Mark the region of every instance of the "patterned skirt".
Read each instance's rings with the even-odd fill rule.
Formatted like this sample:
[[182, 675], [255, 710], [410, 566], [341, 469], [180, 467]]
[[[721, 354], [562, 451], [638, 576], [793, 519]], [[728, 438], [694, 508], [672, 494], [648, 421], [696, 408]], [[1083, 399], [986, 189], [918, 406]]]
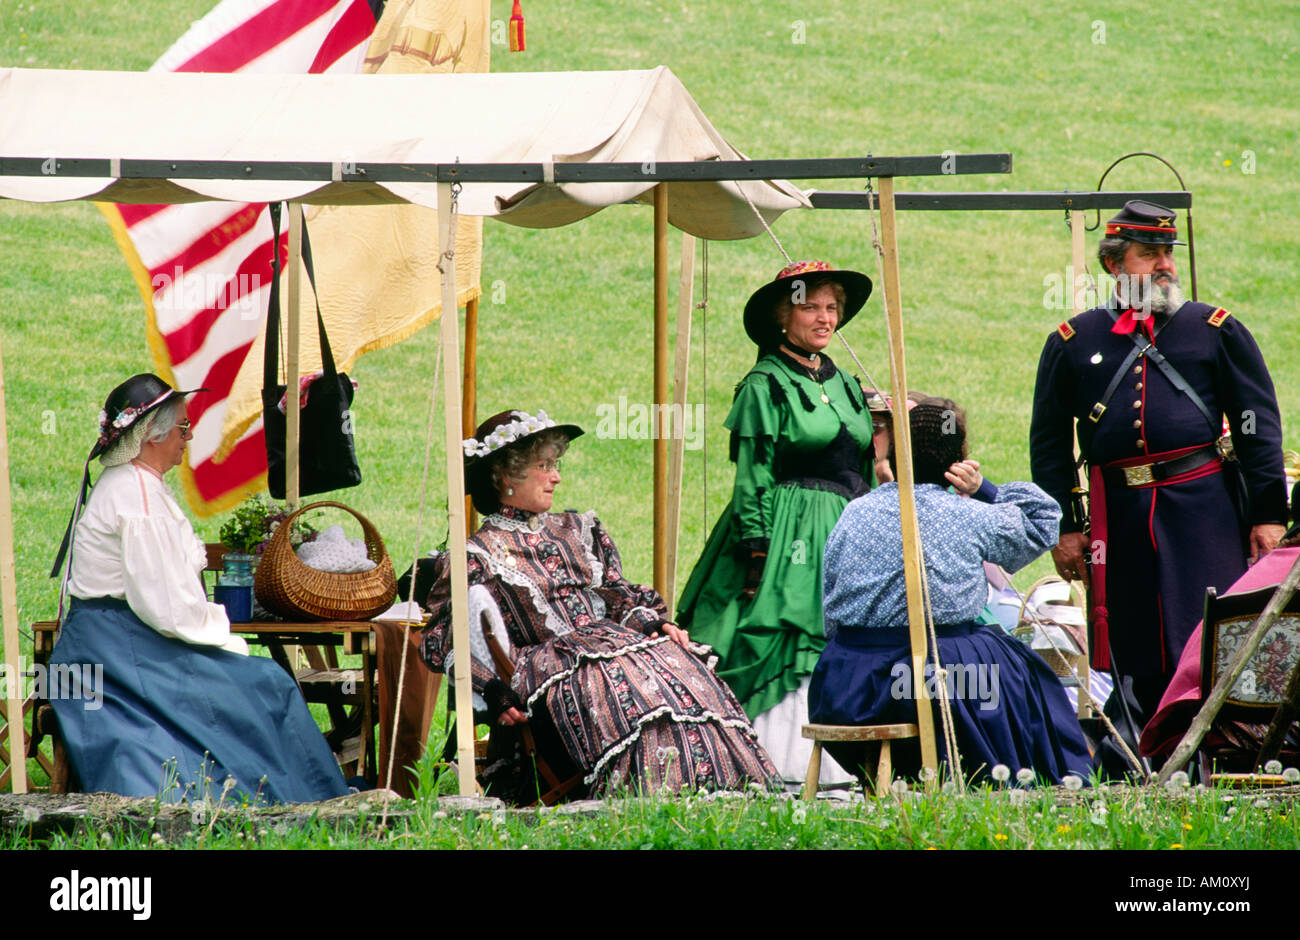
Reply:
[[618, 791], [644, 792], [741, 788], [752, 781], [767, 786], [775, 771], [733, 694], [698, 656], [667, 637], [651, 638], [608, 621], [600, 621], [520, 652], [513, 684], [532, 716], [544, 709], [566, 751], [581, 770], [593, 798]]

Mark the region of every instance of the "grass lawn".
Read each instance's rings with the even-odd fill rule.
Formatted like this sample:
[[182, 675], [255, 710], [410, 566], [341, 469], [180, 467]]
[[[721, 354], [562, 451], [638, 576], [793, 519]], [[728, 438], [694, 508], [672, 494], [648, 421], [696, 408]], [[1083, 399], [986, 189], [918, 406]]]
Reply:
[[[753, 158], [808, 157], [1008, 151], [1015, 157], [1011, 176], [903, 179], [898, 191], [1091, 190], [1108, 163], [1127, 151], [1153, 150], [1177, 165], [1194, 194], [1199, 297], [1225, 306], [1250, 327], [1274, 373], [1288, 447], [1299, 448], [1300, 338], [1290, 313], [1300, 261], [1294, 180], [1300, 177], [1300, 12], [1285, 0], [1167, 5], [1153, 18], [1149, 8], [1111, 2], [1041, 5], [1022, 0], [712, 3], [690, 0], [524, 0], [530, 51], [514, 55], [494, 46], [493, 72], [671, 67], [726, 138]], [[56, 607], [56, 587], [45, 575], [66, 522], [97, 414], [107, 391], [132, 372], [151, 370], [140, 297], [98, 211], [91, 204], [35, 205], [0, 202], [0, 339], [3, 344], [20, 624], [48, 617]], [[480, 307], [479, 415], [519, 406], [594, 429], [602, 407], [651, 399], [651, 213], [647, 207], [618, 206], [565, 229], [526, 230], [499, 223], [485, 225], [483, 283], [503, 287]], [[911, 385], [954, 398], [969, 409], [972, 452], [995, 482], [1028, 478], [1027, 430], [1036, 363], [1043, 339], [1067, 315], [1046, 296], [1069, 262], [1069, 231], [1059, 212], [915, 212], [900, 217], [902, 295]], [[428, 520], [419, 546], [414, 534], [437, 331], [427, 331], [357, 362], [356, 438], [366, 484], [341, 496], [378, 525], [400, 570], [445, 533], [441, 438], [435, 444]], [[734, 386], [754, 360], [739, 317], [746, 297], [785, 263], [768, 238], [710, 245], [707, 311], [695, 313], [689, 401], [706, 406], [704, 447], [687, 452], [677, 582], [682, 585], [732, 487], [724, 419]], [[0, 66], [146, 69], [214, 0], [143, 0], [133, 3], [0, 0]], [[559, 507], [597, 508], [621, 549], [630, 579], [651, 579], [651, 443], [588, 434], [568, 453]], [[823, 258], [877, 276], [867, 213], [808, 210], [783, 216], [773, 228], [793, 258]], [[878, 293], [844, 333], [877, 380], [887, 381], [884, 322]], [[1175, 189], [1177, 181], [1154, 161], [1128, 161], [1107, 180], [1108, 189]], [[795, 181], [807, 187], [861, 189], [862, 181]], [[200, 535], [214, 541], [222, 517], [195, 521]], [[1042, 559], [1017, 578], [1022, 587], [1051, 567]], [[509, 17], [510, 0], [493, 0], [493, 17]], [[678, 258], [679, 235], [671, 234], [668, 257]]]

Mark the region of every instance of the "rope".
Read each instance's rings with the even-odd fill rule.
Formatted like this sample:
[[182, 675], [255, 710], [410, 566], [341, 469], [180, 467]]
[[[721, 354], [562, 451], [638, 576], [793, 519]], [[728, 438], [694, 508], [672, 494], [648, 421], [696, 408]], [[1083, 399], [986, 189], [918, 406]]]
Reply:
[[[1086, 705], [1100, 720], [1117, 743], [1121, 752], [1141, 778], [1150, 779], [1150, 773], [1142, 765], [1127, 743], [1119, 733], [1110, 719], [1093, 699], [1089, 685], [1083, 681], [1076, 667], [1057, 644], [1048, 631], [1043, 630], [1042, 634], [1051, 645], [1053, 650], [1068, 668], [1077, 685], [1078, 693]], [[1025, 613], [1033, 593], [1042, 585], [1053, 581], [1050, 576], [1034, 583], [1023, 595], [1020, 613], [1017, 619], [1017, 626], [1024, 621]], [[1035, 617], [1056, 625], [1063, 626], [1056, 621], [1042, 616], [1035, 611]], [[1074, 583], [1067, 582], [1074, 594]]]
[[837, 328], [836, 335], [849, 353], [855, 363], [865, 376], [867, 380], [878, 394], [883, 391], [871, 375], [841, 332]]
[[[438, 343], [435, 359], [435, 372], [430, 399], [429, 414], [426, 429], [425, 453], [420, 490], [420, 498], [416, 524], [411, 571], [411, 580], [406, 600], [408, 604], [413, 602], [419, 562], [423, 523], [426, 509], [429, 469], [432, 451], [436, 414], [437, 393], [442, 359], [442, 344]], [[402, 634], [402, 650], [390, 737], [385, 788], [390, 790], [395, 758], [398, 723], [404, 689], [405, 672], [409, 648], [408, 627]], [[452, 222], [453, 248], [451, 252], [442, 252], [449, 259], [454, 258], [454, 234], [456, 226], [456, 200], [459, 184], [453, 184]], [[381, 825], [386, 826], [389, 804], [385, 801]], [[445, 310], [440, 315], [448, 315]]]
[[788, 266], [794, 263], [790, 255], [787, 253], [782, 245], [750, 198], [743, 185], [738, 182], [737, 188], [755, 215], [758, 219], [764, 230], [784, 257]]

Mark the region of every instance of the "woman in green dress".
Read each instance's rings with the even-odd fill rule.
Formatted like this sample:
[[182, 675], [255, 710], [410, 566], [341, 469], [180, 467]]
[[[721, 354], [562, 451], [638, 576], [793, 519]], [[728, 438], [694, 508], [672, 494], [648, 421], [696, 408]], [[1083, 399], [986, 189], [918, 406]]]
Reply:
[[683, 593], [677, 620], [696, 640], [712, 645], [719, 656], [717, 674], [733, 689], [783, 778], [802, 781], [811, 747], [799, 732], [807, 717], [807, 685], [825, 642], [822, 623], [822, 558], [825, 542], [848, 501], [868, 491], [872, 478], [872, 423], [860, 382], [834, 364], [824, 352], [836, 330], [858, 313], [871, 293], [871, 282], [865, 275], [816, 261], [794, 262], [751, 296], [743, 313], [746, 332], [759, 348], [759, 360], [738, 385], [726, 426], [731, 432], [730, 456], [737, 466], [732, 500], [719, 519]]

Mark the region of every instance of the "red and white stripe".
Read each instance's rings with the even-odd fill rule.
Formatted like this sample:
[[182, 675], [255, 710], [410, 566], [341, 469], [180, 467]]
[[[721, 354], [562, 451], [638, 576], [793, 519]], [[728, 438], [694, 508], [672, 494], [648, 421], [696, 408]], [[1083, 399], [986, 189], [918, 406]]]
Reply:
[[[259, 486], [267, 465], [261, 423], [256, 422], [221, 463], [215, 463], [229, 392], [252, 344], [263, 328], [271, 280], [271, 229], [264, 204], [210, 203], [179, 205], [117, 205], [128, 236], [154, 290], [148, 312], [162, 342], [153, 349], [159, 372], [181, 388], [209, 388], [211, 393], [195, 396], [188, 408], [194, 431], [186, 462], [194, 486], [185, 486], [195, 512], [205, 515], [228, 507]], [[359, 73], [376, 21], [367, 0], [225, 0], [184, 34], [151, 69], [185, 72]], [[287, 247], [287, 233], [282, 233], [282, 256]]]

